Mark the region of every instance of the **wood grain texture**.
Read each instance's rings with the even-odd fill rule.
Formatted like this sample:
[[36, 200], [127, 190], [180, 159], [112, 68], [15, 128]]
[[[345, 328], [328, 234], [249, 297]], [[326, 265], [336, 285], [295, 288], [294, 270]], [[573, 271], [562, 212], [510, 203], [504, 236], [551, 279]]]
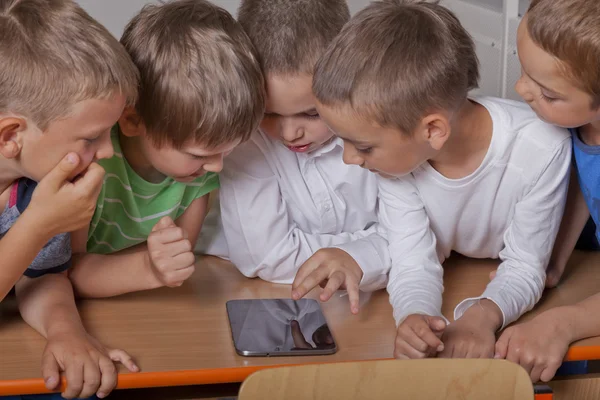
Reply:
[[551, 382], [548, 385], [553, 389], [553, 400], [596, 400], [600, 398], [600, 374], [592, 374], [588, 375], [585, 375], [556, 380]]
[[285, 399], [292, 400], [326, 400], [333, 399], [366, 400], [376, 399], [381, 400], [452, 400], [475, 399], [498, 400], [534, 400], [533, 386], [525, 370], [516, 365], [504, 360], [463, 360], [429, 359], [427, 360], [400, 360], [302, 366], [273, 369], [260, 371], [252, 375], [243, 383], [240, 391], [239, 400]]

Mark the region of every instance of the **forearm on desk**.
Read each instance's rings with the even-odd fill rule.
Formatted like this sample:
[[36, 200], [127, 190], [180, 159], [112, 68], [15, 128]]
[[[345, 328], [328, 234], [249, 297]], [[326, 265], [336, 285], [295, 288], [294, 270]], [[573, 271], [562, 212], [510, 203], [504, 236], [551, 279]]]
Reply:
[[2, 260], [2, 272], [0, 280], [0, 301], [7, 295], [12, 288], [22, 276], [25, 270], [29, 267], [45, 244], [52, 238], [44, 232], [40, 232], [40, 228], [34, 218], [29, 216], [26, 210], [0, 241], [0, 256]]
[[548, 310], [535, 318], [551, 318], [555, 323], [559, 325], [567, 331], [571, 342], [595, 336], [600, 336], [600, 317], [597, 310], [600, 309], [600, 292], [580, 302], [573, 305], [563, 306]]
[[75, 331], [80, 332], [85, 331], [78, 313], [75, 303], [72, 286], [65, 272], [60, 274], [48, 274], [38, 278], [22, 277], [16, 285], [16, 292], [19, 309], [24, 320], [33, 328], [46, 338], [56, 333], [71, 332]]
[[[87, 238], [87, 230], [83, 230], [74, 234], [75, 250], [80, 253], [73, 255], [73, 268], [68, 272], [76, 293], [79, 297], [92, 298], [110, 297], [132, 292], [154, 289], [164, 286], [153, 272], [147, 244], [145, 242], [109, 255], [88, 253], [83, 252], [85, 248], [85, 242]], [[185, 231], [191, 243], [195, 242], [199, 234], [206, 212], [208, 194], [193, 201], [180, 218], [175, 223]]]
[[163, 286], [151, 270], [147, 246], [145, 242], [131, 248], [109, 255], [86, 253], [73, 255], [73, 266], [69, 272], [69, 277], [78, 296], [86, 298], [95, 298], [110, 297], [132, 292], [153, 289]]
[[380, 179], [379, 188], [380, 199], [379, 218], [380, 223], [387, 233], [387, 239], [389, 243], [389, 253], [392, 263], [387, 288], [393, 308], [394, 317], [397, 324], [401, 323], [409, 314], [422, 314], [436, 316], [441, 316], [443, 285], [443, 269], [436, 250], [436, 238], [430, 226], [430, 221], [419, 193], [412, 178], [407, 178], [393, 181], [385, 179]]

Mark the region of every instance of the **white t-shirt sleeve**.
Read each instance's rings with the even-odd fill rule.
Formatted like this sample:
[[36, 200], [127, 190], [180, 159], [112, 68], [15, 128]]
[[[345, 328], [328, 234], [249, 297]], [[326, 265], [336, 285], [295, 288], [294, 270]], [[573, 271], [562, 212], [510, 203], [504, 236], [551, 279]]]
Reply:
[[236, 149], [226, 160], [226, 165], [221, 176], [220, 202], [223, 227], [229, 251], [229, 258], [245, 276], [254, 277], [277, 283], [292, 283], [297, 271], [301, 265], [319, 249], [327, 247], [337, 247], [349, 253], [357, 262], [364, 272], [361, 289], [372, 290], [385, 286], [390, 263], [386, 240], [381, 234], [377, 223], [365, 230], [335, 234], [312, 234], [304, 232], [298, 227], [289, 214], [275, 173], [269, 165], [264, 155], [257, 145], [250, 141]]
[[412, 176], [391, 181], [380, 177], [379, 184], [380, 206], [379, 222], [386, 228], [392, 263], [387, 289], [389, 293], [396, 323], [400, 324], [406, 317], [412, 314], [423, 314], [435, 316], [442, 316], [441, 311], [443, 287], [443, 270], [436, 249], [436, 238], [430, 227], [430, 222]]
[[463, 300], [455, 309], [454, 318], [459, 319], [469, 307], [481, 299], [488, 299], [496, 303], [503, 313], [503, 328], [531, 309], [540, 300], [545, 284], [546, 270], [563, 214], [567, 191], [571, 161], [571, 138], [566, 138], [558, 145], [549, 161], [522, 200], [516, 204], [514, 216], [504, 235], [505, 246], [498, 256], [502, 261], [498, 269], [496, 277], [489, 283], [481, 297]]

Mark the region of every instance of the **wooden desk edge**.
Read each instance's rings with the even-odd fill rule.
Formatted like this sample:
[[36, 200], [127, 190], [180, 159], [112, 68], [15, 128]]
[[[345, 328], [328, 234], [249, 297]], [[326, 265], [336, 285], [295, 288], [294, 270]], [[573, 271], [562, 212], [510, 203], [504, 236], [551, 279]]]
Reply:
[[[177, 371], [128, 373], [119, 374], [117, 389], [129, 389], [158, 387], [181, 386], [243, 382], [250, 374], [263, 369], [306, 364], [299, 362], [292, 364], [279, 364], [243, 367]], [[0, 380], [0, 396], [28, 394], [39, 394], [52, 393], [46, 388], [42, 378], [32, 379]], [[575, 346], [570, 348], [564, 361], [600, 360], [600, 346]], [[544, 397], [536, 396], [536, 400], [540, 400]], [[353, 362], [350, 360], [342, 362]], [[63, 377], [63, 388], [65, 382]]]
[[[242, 367], [194, 370], [155, 372], [119, 373], [117, 389], [133, 389], [159, 387], [167, 387], [201, 385], [210, 384], [240, 383], [253, 373], [263, 369], [323, 363], [305, 363], [300, 362], [292, 364], [278, 364]], [[43, 379], [0, 380], [0, 396], [6, 396], [28, 394], [41, 394], [52, 393], [45, 386]], [[327, 363], [356, 362], [354, 361], [329, 361]], [[63, 377], [61, 392], [64, 388], [66, 382]], [[375, 361], [373, 360], [360, 360], [364, 361]]]
[[[190, 386], [195, 385], [233, 383], [240, 383], [253, 373], [263, 369], [300, 365], [315, 364], [298, 362], [291, 364], [280, 364], [227, 368], [156, 372], [119, 373], [117, 389], [133, 389], [159, 387]], [[40, 394], [51, 393], [45, 386], [43, 379], [0, 380], [0, 396], [6, 396], [28, 394]], [[575, 361], [600, 359], [600, 347], [592, 346], [570, 348], [565, 361]], [[535, 396], [536, 400], [548, 400], [552, 398], [541, 394]], [[341, 361], [329, 361], [326, 363], [333, 363]], [[62, 383], [65, 388], [64, 377]], [[349, 360], [344, 362], [357, 362]], [[372, 360], [359, 360], [363, 361], [374, 361]]]

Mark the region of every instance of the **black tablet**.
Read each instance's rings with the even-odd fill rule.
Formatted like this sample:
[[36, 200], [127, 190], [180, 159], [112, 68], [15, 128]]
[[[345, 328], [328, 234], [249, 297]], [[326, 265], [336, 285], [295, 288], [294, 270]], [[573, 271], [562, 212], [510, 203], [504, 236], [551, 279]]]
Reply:
[[317, 301], [309, 299], [301, 299], [297, 301], [290, 299], [251, 299], [249, 300], [234, 300], [227, 302], [226, 306], [236, 352], [243, 356], [276, 356], [325, 355], [332, 354], [337, 351], [337, 347], [326, 320]]

